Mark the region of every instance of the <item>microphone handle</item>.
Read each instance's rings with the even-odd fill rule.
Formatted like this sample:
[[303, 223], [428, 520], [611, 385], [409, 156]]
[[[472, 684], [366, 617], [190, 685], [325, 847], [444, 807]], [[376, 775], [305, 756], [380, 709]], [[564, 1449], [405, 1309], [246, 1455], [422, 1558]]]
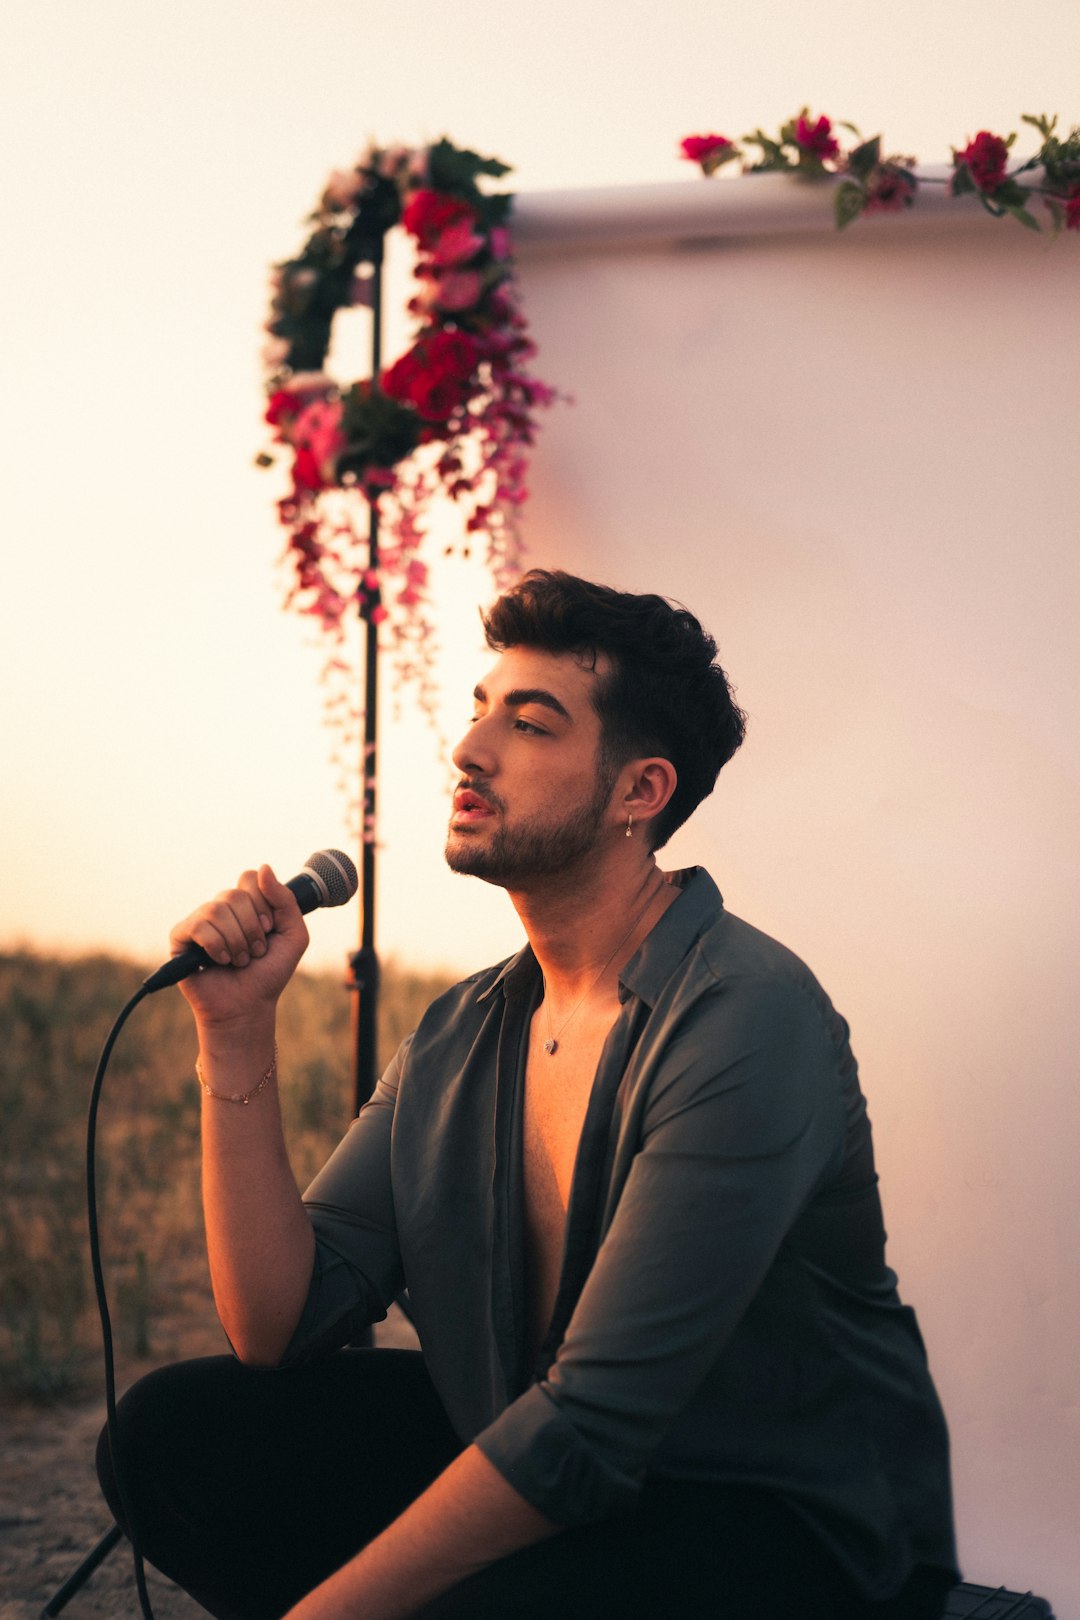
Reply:
[[[220, 967], [200, 945], [192, 944], [182, 952], [172, 957], [142, 982], [148, 994], [173, 985], [207, 967]], [[319, 886], [309, 874], [301, 873], [289, 880], [285, 886], [293, 893], [302, 914], [307, 914], [321, 905], [325, 897]]]

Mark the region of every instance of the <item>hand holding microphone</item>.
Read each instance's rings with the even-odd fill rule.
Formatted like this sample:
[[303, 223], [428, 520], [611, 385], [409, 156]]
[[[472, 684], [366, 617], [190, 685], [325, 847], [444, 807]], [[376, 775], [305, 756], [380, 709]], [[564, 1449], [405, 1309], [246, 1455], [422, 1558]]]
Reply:
[[[143, 982], [149, 992], [200, 975], [185, 993], [195, 1009], [209, 1016], [235, 1016], [277, 999], [299, 961], [309, 940], [301, 915], [322, 906], [345, 904], [357, 890], [358, 882], [354, 863], [342, 851], [326, 850], [311, 856], [302, 871], [283, 886], [268, 865], [242, 874], [237, 885], [203, 905], [171, 931], [172, 957]], [[243, 972], [203, 975], [200, 969], [228, 966]]]

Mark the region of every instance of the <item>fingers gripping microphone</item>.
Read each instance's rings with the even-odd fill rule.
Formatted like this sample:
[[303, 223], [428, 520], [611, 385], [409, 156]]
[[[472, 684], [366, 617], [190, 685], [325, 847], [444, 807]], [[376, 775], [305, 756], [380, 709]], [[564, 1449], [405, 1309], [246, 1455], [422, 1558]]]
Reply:
[[[347, 903], [358, 890], [358, 877], [354, 863], [343, 851], [330, 849], [317, 852], [310, 857], [302, 870], [285, 885], [295, 897], [302, 915], [323, 906], [338, 906]], [[193, 945], [171, 958], [143, 982], [146, 990], [152, 992], [177, 983], [205, 967], [216, 966], [206, 951], [200, 946]]]

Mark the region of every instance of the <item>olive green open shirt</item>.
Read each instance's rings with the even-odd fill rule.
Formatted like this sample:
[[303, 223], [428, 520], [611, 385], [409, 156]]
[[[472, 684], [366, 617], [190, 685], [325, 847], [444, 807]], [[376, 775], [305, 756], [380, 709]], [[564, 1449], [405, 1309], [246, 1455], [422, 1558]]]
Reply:
[[805, 965], [783, 946], [728, 913], [710, 876], [699, 868], [677, 875], [682, 891], [620, 975], [621, 1010], [600, 1059], [575, 1166], [558, 1302], [538, 1365], [525, 1365], [522, 1119], [527, 1028], [543, 987], [531, 949], [456, 986], [432, 1005], [305, 1196], [318, 1241], [309, 1299], [285, 1361], [303, 1360], [347, 1342], [407, 1285], [427, 1366], [452, 1422], [538, 1510], [566, 1526], [623, 1512], [648, 1476], [755, 1485], [783, 1494], [871, 1598], [893, 1594], [916, 1562], [955, 1569], [946, 1430], [913, 1312], [901, 1302], [888, 1265], [869, 1123], [845, 1024]]

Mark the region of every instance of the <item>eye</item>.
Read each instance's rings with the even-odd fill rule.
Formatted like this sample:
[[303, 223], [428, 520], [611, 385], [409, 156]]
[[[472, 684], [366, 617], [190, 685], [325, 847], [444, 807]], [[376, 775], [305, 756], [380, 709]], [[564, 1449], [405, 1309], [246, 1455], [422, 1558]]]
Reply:
[[532, 735], [544, 736], [548, 733], [541, 727], [518, 716], [514, 722], [514, 728], [524, 733]]

